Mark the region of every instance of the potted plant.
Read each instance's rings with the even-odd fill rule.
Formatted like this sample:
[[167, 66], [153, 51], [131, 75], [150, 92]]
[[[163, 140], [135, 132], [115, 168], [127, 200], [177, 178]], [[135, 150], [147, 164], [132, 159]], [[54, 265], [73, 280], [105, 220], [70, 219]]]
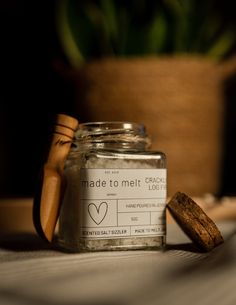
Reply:
[[89, 1], [61, 0], [57, 12], [57, 20], [59, 37], [70, 66], [72, 68], [79, 116], [84, 120], [129, 120], [144, 123], [152, 136], [153, 148], [167, 152], [169, 168], [169, 185], [168, 190], [170, 194], [179, 189], [193, 195], [201, 195], [207, 192], [218, 194], [220, 179], [220, 164], [222, 156], [223, 105], [223, 96], [222, 85], [224, 80], [232, 71], [232, 64], [220, 62], [230, 54], [235, 42], [235, 35], [230, 23], [226, 25], [220, 14], [211, 1], [200, 2], [195, 0], [129, 1], [117, 1], [111, 0]]

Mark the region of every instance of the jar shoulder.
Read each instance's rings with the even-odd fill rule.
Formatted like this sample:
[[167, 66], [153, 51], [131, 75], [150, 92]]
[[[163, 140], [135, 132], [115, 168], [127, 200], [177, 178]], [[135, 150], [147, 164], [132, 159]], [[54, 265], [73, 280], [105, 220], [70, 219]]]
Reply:
[[116, 151], [110, 150], [88, 150], [86, 151], [77, 153], [70, 161], [71, 165], [76, 163], [81, 165], [79, 167], [96, 168], [98, 167], [103, 168], [162, 168], [166, 168], [166, 156], [163, 152], [157, 151], [120, 151], [114, 150]]

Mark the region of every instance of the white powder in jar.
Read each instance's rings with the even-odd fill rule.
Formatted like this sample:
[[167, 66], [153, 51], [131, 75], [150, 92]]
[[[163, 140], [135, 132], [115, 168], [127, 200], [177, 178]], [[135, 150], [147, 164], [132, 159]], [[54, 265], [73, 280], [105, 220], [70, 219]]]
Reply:
[[[166, 171], [159, 153], [149, 155], [144, 153], [140, 154], [98, 153], [81, 154], [79, 158], [69, 160], [65, 170], [66, 184], [66, 190], [60, 214], [59, 233], [59, 244], [65, 248], [72, 251], [90, 251], [121, 250], [144, 249], [162, 249], [165, 244], [165, 208], [166, 184], [165, 176]], [[157, 198], [160, 194], [154, 190], [148, 191], [146, 188], [156, 186], [162, 186], [161, 199]], [[154, 211], [149, 211], [145, 210], [148, 201], [149, 206], [154, 206]], [[80, 189], [82, 181], [85, 181], [84, 185], [85, 191]], [[159, 177], [160, 182], [154, 184], [155, 177]], [[156, 229], [162, 230], [158, 233], [150, 231]], [[143, 236], [139, 236], [139, 232], [144, 232]], [[160, 173], [164, 176], [160, 179]], [[158, 225], [155, 219], [158, 219]], [[80, 194], [83, 193], [82, 199]], [[118, 222], [114, 225], [114, 221]]]

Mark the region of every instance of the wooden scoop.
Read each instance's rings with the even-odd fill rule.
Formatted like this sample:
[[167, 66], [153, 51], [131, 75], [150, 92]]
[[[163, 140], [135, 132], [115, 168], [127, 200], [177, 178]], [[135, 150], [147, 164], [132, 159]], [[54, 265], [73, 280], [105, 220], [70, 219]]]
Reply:
[[78, 120], [66, 115], [58, 114], [55, 127], [47, 160], [43, 167], [40, 182], [37, 189], [34, 200], [33, 217], [35, 229], [40, 236], [50, 242], [52, 241], [59, 213], [60, 205], [64, 189], [63, 172], [66, 159], [69, 152], [73, 137], [78, 124]]

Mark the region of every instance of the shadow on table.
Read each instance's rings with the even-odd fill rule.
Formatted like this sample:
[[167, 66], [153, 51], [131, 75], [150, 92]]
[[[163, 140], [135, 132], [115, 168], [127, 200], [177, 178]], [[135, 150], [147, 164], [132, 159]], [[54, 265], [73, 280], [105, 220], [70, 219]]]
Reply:
[[236, 249], [236, 231], [232, 231], [230, 235], [226, 238], [224, 243], [218, 246], [211, 251], [205, 253], [205, 255], [199, 256], [198, 259], [191, 260], [183, 265], [178, 266], [175, 270], [172, 270], [171, 277], [173, 279], [175, 275], [178, 279], [181, 276], [189, 276], [190, 273], [195, 275], [199, 275], [213, 273], [229, 271], [235, 270], [236, 262], [236, 255], [235, 257]]
[[55, 246], [46, 242], [39, 237], [35, 234], [31, 233], [11, 233], [7, 234], [0, 234], [0, 248], [5, 249], [10, 251], [14, 251], [18, 252], [23, 251], [29, 251], [50, 250], [56, 250]]
[[190, 242], [190, 243], [171, 244], [167, 244], [165, 248], [166, 251], [173, 251], [173, 250], [189, 252], [194, 253], [204, 253], [204, 252], [197, 248], [194, 244]]

